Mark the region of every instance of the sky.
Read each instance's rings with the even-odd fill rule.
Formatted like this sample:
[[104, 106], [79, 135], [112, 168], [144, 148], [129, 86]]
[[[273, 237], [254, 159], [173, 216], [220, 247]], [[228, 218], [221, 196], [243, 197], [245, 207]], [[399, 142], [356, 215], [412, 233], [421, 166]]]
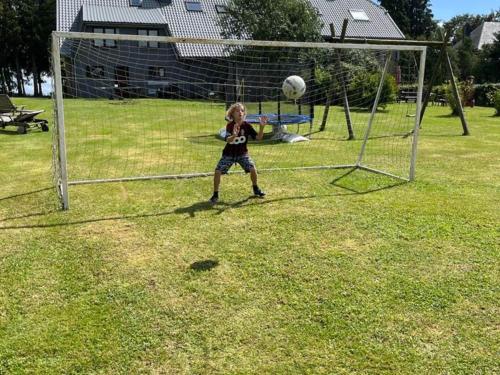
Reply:
[[[50, 77], [48, 77], [44, 76], [43, 78], [46, 82], [42, 84], [42, 91], [44, 95], [50, 95], [52, 91], [52, 82]], [[25, 84], [25, 91], [28, 96], [32, 96], [34, 93], [33, 83], [34, 82], [30, 81]]]
[[431, 7], [435, 20], [446, 21], [455, 16], [467, 13], [472, 14], [486, 14], [493, 10], [497, 10], [500, 9], [500, 0], [431, 0]]

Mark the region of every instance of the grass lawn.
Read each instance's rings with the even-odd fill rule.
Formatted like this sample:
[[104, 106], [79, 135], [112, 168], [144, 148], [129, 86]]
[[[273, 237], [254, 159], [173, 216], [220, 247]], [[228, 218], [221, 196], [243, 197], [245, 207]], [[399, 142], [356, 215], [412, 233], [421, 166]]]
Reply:
[[[449, 108], [429, 107], [420, 134], [416, 181], [410, 184], [362, 171], [332, 170], [261, 173], [259, 183], [268, 194], [265, 199], [250, 198], [249, 178], [239, 173], [222, 178], [221, 203], [213, 207], [206, 203], [212, 188], [211, 178], [145, 181], [71, 186], [71, 210], [59, 211], [51, 184], [51, 131], [15, 135], [15, 129], [0, 131], [0, 148], [2, 154], [0, 203], [0, 374], [122, 373], [209, 374], [215, 373], [268, 374], [498, 374], [499, 332], [500, 121], [491, 108], [466, 109], [472, 136], [462, 137], [460, 119], [448, 116]], [[70, 149], [70, 171], [75, 179], [99, 177], [105, 166], [86, 168], [71, 164], [79, 157], [78, 165], [99, 166], [99, 152], [88, 136], [81, 149]], [[126, 159], [140, 163], [105, 171], [113, 175], [132, 169], [148, 175], [162, 168], [165, 161], [152, 153], [138, 156], [126, 153]], [[185, 140], [213, 151], [196, 162], [212, 169], [222, 144], [206, 132], [201, 141]], [[18, 99], [15, 103], [46, 110], [45, 118], [51, 119], [51, 101], [38, 99]], [[109, 147], [121, 151], [114, 155], [119, 165], [127, 139], [122, 137], [122, 144]], [[261, 145], [249, 145], [258, 163], [262, 160]], [[92, 123], [95, 110], [90, 105], [82, 122]], [[78, 126], [70, 129], [77, 140], [88, 127]], [[315, 155], [302, 151], [304, 159], [315, 163]], [[154, 142], [131, 135], [129, 142]], [[174, 146], [158, 145], [164, 156]], [[86, 111], [79, 102], [74, 111]], [[102, 134], [120, 129], [102, 129]], [[67, 118], [73, 116], [68, 103]], [[302, 157], [299, 152], [286, 158]], [[113, 109], [105, 114], [113, 119]]]

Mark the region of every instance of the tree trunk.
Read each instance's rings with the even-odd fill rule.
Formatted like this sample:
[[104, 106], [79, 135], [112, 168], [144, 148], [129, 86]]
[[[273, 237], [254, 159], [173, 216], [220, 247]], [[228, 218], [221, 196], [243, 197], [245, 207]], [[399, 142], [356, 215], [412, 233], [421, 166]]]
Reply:
[[40, 96], [38, 80], [38, 68], [35, 60], [33, 56], [32, 58], [32, 72], [33, 80], [34, 96], [36, 97]]
[[6, 88], [6, 92], [8, 95], [12, 95], [12, 83], [10, 74], [10, 70], [8, 68], [4, 68], [3, 67], [2, 72], [4, 79], [4, 83]]
[[38, 73], [38, 80], [39, 90], [40, 96], [43, 96], [42, 84], [42, 80], [41, 75], [42, 74]]
[[[23, 95], [26, 96], [25, 82], [24, 79], [25, 78], [21, 79], [21, 84]], [[21, 69], [21, 77], [23, 77], [22, 73], [23, 73]]]
[[2, 68], [0, 68], [0, 74], [1, 92], [3, 93], [7, 93], [7, 89], [6, 78], [4, 73], [4, 69]]
[[18, 56], [16, 55], [15, 61], [16, 67], [16, 77], [18, 93], [19, 96], [25, 96], [24, 85], [23, 80], [22, 71], [20, 67], [19, 60]]

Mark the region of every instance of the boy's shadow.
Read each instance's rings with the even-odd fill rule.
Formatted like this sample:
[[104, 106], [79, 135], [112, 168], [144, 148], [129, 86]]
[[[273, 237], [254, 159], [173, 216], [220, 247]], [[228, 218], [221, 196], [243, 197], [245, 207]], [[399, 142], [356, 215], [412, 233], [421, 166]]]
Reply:
[[243, 205], [247, 202], [254, 199], [260, 199], [257, 197], [251, 196], [236, 202], [232, 203], [226, 203], [220, 200], [218, 203], [214, 204], [208, 201], [197, 202], [190, 206], [186, 207], [181, 207], [174, 210], [174, 213], [179, 214], [187, 214], [193, 218], [197, 212], [212, 210], [217, 211], [217, 214], [222, 214], [225, 210], [233, 208], [237, 208]]

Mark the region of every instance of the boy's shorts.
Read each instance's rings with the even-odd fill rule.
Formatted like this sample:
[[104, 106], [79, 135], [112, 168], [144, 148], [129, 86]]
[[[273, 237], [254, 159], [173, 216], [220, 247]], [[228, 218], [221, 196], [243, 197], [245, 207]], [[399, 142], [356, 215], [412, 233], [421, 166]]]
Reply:
[[223, 155], [219, 161], [215, 169], [216, 171], [220, 171], [223, 174], [227, 174], [229, 170], [233, 164], [238, 163], [243, 169], [247, 173], [249, 173], [251, 169], [255, 167], [254, 162], [248, 154], [243, 154], [245, 155], [231, 156], [227, 155]]

